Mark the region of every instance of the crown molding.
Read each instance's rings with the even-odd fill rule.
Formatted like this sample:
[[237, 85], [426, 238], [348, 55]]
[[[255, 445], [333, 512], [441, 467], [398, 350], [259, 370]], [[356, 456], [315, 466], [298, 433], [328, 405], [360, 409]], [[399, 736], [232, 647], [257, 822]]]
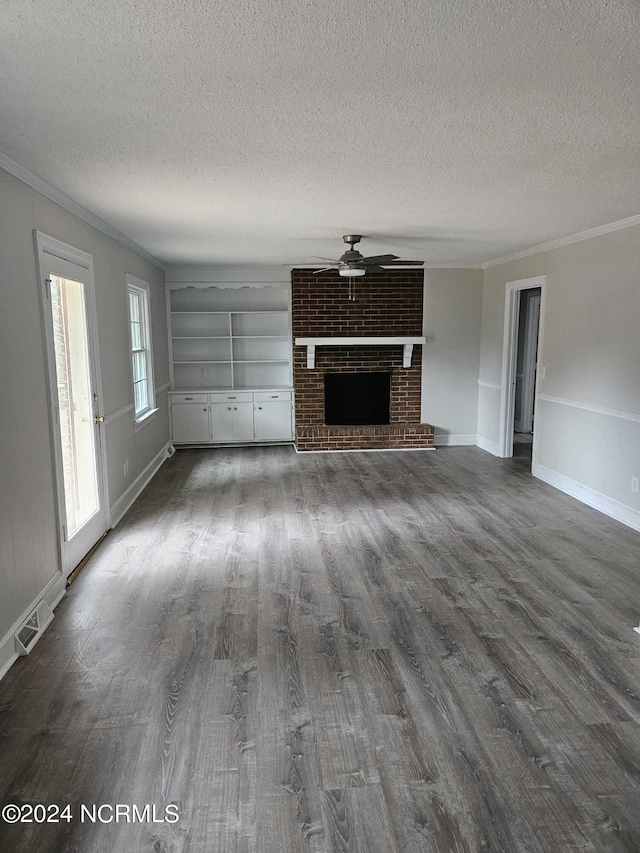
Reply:
[[161, 269], [165, 269], [165, 265], [132, 240], [111, 226], [53, 186], [0, 150], [0, 167], [21, 181], [48, 198], [85, 222]]
[[551, 241], [528, 248], [515, 253], [490, 260], [480, 264], [480, 268], [484, 269], [533, 255], [542, 252], [548, 251], [605, 234], [635, 226], [640, 224], [640, 214], [638, 214], [621, 220]]

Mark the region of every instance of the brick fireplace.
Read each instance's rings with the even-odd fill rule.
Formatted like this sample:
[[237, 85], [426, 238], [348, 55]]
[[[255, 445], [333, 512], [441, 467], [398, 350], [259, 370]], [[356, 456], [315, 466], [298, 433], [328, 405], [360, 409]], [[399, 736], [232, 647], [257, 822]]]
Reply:
[[[415, 449], [433, 447], [433, 427], [420, 423], [421, 401], [421, 346], [414, 346], [410, 367], [403, 367], [403, 346], [323, 346], [317, 348], [313, 370], [307, 367], [307, 348], [294, 345], [294, 378], [296, 421], [296, 446], [299, 451], [352, 449]], [[370, 272], [354, 281], [355, 301], [348, 300], [348, 281], [332, 271], [317, 274], [307, 269], [292, 269], [292, 322], [294, 338], [417, 336], [422, 335], [423, 270], [386, 270]], [[389, 424], [367, 425], [326, 425], [324, 407], [325, 396], [324, 375], [338, 372], [390, 372], [390, 395]]]

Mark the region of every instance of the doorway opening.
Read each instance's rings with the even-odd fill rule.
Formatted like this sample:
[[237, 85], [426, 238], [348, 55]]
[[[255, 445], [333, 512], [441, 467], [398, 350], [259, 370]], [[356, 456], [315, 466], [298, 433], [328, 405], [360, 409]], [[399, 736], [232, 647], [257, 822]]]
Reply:
[[539, 276], [506, 283], [505, 315], [500, 423], [499, 455], [505, 458], [518, 457], [530, 470], [536, 454], [536, 438], [535, 423], [540, 382], [544, 368], [540, 368], [541, 358], [546, 276]]
[[531, 462], [535, 414], [535, 393], [541, 293], [541, 289], [537, 287], [519, 291], [518, 326], [516, 352], [516, 371], [513, 432], [513, 455]]

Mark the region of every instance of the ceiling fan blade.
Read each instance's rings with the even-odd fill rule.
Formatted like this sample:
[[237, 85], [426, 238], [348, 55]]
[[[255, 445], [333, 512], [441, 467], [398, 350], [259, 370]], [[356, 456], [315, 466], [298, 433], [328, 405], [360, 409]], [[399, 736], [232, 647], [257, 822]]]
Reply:
[[378, 262], [382, 265], [391, 267], [396, 266], [420, 266], [424, 265], [424, 260], [408, 260], [398, 259], [391, 261], [386, 261]]
[[314, 270], [312, 274], [318, 274], [323, 272], [333, 270], [337, 268], [335, 267], [325, 267], [325, 268]]
[[386, 255], [382, 255], [365, 257], [361, 259], [361, 262], [378, 264], [392, 261], [397, 260], [399, 256], [388, 254]]
[[337, 259], [331, 259], [326, 257], [318, 256], [312, 256], [313, 258], [325, 261], [328, 261], [333, 264], [337, 265], [340, 261]]

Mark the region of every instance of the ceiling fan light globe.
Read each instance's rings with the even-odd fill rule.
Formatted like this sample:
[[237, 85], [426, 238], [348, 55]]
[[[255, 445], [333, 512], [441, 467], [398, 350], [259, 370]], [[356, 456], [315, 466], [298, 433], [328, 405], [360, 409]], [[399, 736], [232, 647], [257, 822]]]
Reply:
[[366, 270], [364, 268], [348, 267], [343, 267], [339, 269], [339, 275], [346, 277], [354, 277], [361, 276], [365, 275]]

